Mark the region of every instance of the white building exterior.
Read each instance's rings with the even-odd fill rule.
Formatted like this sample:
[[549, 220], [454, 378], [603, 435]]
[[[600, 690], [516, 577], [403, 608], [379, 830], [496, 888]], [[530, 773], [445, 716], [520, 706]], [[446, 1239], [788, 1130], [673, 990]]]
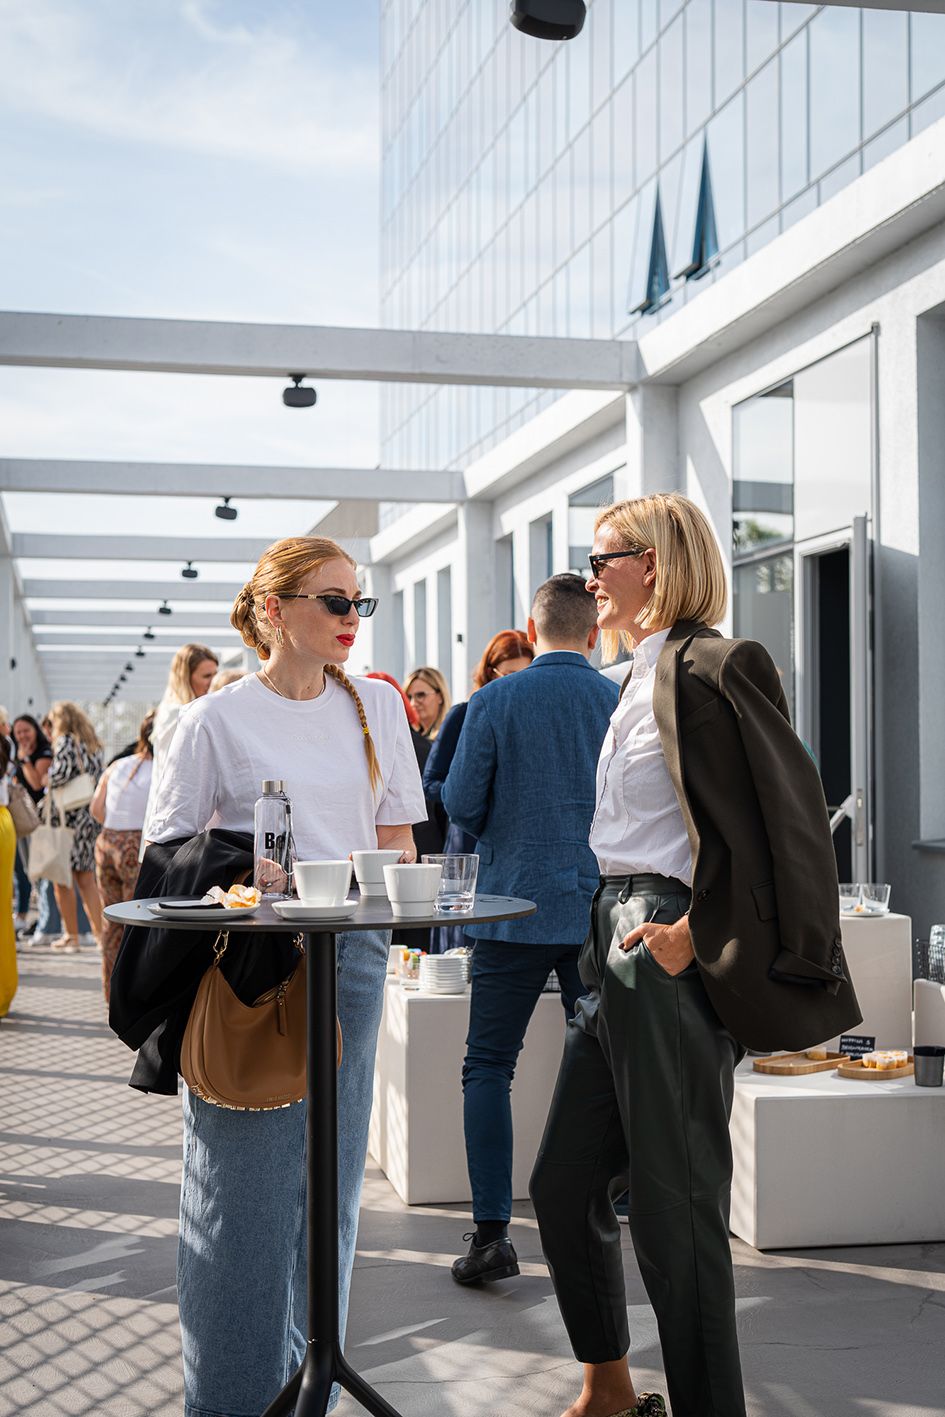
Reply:
[[[624, 289], [610, 276], [611, 326], [539, 326], [530, 333], [632, 334], [639, 342], [644, 378], [629, 394], [530, 395], [511, 419], [502, 398], [478, 402], [455, 429], [442, 414], [427, 435], [421, 432], [423, 402], [389, 419], [386, 462], [429, 466], [433, 449], [465, 474], [466, 499], [456, 504], [389, 507], [371, 547], [369, 579], [384, 603], [373, 624], [373, 665], [399, 675], [422, 661], [440, 665], [462, 698], [484, 643], [497, 629], [523, 625], [533, 590], [548, 574], [584, 566], [595, 507], [649, 490], [679, 488], [705, 508], [717, 531], [735, 592], [726, 630], [763, 639], [781, 667], [799, 730], [819, 759], [831, 807], [852, 795], [853, 820], [836, 833], [841, 871], [893, 882], [895, 908], [912, 914], [919, 934], [945, 915], [945, 632], [945, 130], [943, 92], [916, 93], [915, 16], [884, 17], [907, 28], [884, 31], [892, 65], [898, 64], [895, 37], [905, 35], [905, 79], [886, 101], [885, 153], [868, 128], [864, 85], [869, 19], [850, 9], [860, 37], [856, 124], [834, 111], [854, 145], [829, 183], [813, 172], [810, 99], [805, 99], [807, 208], [785, 202], [783, 165], [768, 194], [777, 207], [753, 242], [743, 229], [697, 283], [680, 276], [648, 311], [628, 314]], [[826, 11], [783, 4], [772, 53], [783, 77], [785, 49], [807, 25], [808, 83], [815, 26]], [[385, 8], [385, 64], [391, 64], [392, 29], [433, 24], [429, 6], [392, 0]], [[688, 23], [690, 4], [657, 6], [656, 55], [667, 21]], [[682, 124], [681, 144], [712, 151], [711, 114], [696, 131]], [[779, 10], [764, 0], [740, 3], [745, 66], [755, 10]], [[384, 306], [387, 322], [424, 324], [423, 312], [408, 302]], [[488, 285], [496, 244], [491, 240], [471, 262]], [[782, 86], [778, 148], [781, 164], [791, 122]], [[507, 6], [487, 4], [499, 45]], [[617, 11], [595, 0], [586, 25], [591, 35], [596, 17]], [[615, 220], [609, 226], [610, 272], [617, 269]], [[418, 290], [434, 290], [437, 276], [410, 275]], [[430, 317], [451, 329], [448, 303]], [[741, 72], [747, 113], [753, 75]], [[454, 411], [466, 391], [445, 390]], [[746, 165], [743, 194], [759, 172]], [[926, 80], [936, 56], [924, 53]], [[464, 438], [477, 455], [464, 461]]]

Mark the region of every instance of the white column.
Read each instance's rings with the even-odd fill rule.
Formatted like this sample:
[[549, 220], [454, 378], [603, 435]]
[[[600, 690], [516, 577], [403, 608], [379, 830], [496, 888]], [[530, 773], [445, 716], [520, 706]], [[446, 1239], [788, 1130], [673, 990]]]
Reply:
[[495, 590], [495, 562], [492, 503], [473, 501], [459, 505], [457, 516], [457, 553], [454, 565], [453, 606], [453, 694], [455, 699], [465, 699], [470, 692], [472, 672], [487, 642], [499, 627], [496, 623]]
[[618, 500], [635, 497], [653, 492], [679, 490], [682, 484], [679, 462], [677, 389], [671, 386], [642, 385], [626, 396], [627, 464], [615, 477], [615, 496]]
[[395, 647], [398, 629], [394, 621], [395, 605], [391, 570], [386, 564], [370, 565], [365, 570], [365, 595], [377, 598], [378, 604], [373, 616], [363, 621], [357, 642], [359, 646], [363, 643], [358, 660], [367, 669], [394, 673]]
[[530, 606], [531, 554], [531, 525], [527, 523], [515, 527], [513, 531], [513, 584], [515, 613], [514, 626], [502, 628], [517, 628], [524, 631]]
[[567, 493], [562, 493], [556, 496], [552, 512], [552, 574], [559, 574], [568, 571], [570, 558], [569, 514], [569, 502]]

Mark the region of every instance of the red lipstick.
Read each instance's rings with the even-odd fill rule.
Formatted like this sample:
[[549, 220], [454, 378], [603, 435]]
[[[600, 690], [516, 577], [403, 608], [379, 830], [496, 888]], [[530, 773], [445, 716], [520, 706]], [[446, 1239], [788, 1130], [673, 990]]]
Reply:
[[336, 636], [336, 639], [345, 646], [349, 648], [355, 643], [355, 634], [341, 634]]

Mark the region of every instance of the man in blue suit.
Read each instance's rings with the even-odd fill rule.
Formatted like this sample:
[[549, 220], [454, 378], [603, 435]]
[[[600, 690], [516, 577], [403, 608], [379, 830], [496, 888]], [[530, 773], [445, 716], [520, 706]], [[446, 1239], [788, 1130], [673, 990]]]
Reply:
[[488, 684], [473, 695], [441, 798], [451, 821], [478, 838], [480, 891], [534, 899], [538, 913], [525, 919], [471, 927], [467, 933], [474, 937], [470, 1020], [463, 1074], [465, 1140], [476, 1228], [468, 1254], [453, 1263], [453, 1278], [464, 1284], [519, 1274], [517, 1258], [507, 1231], [511, 1214], [512, 1132], [510, 1088], [528, 1024], [550, 971], [556, 972], [568, 1018], [583, 990], [577, 959], [587, 933], [591, 898], [599, 883], [597, 861], [587, 842], [595, 805], [595, 779], [600, 748], [618, 698], [618, 688], [587, 663], [597, 641], [596, 606], [581, 577], [565, 573], [548, 579], [535, 594], [527, 631], [537, 655], [528, 669]]

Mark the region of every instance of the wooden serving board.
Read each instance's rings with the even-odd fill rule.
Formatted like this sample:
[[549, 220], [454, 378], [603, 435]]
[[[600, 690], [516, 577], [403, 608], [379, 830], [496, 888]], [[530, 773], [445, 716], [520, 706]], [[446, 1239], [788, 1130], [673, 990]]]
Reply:
[[875, 1081], [886, 1081], [914, 1075], [914, 1060], [911, 1054], [907, 1064], [899, 1068], [882, 1070], [864, 1067], [861, 1060], [849, 1060], [841, 1064], [837, 1069], [838, 1076], [854, 1080]]
[[839, 1063], [847, 1059], [848, 1055], [829, 1051], [824, 1060], [812, 1060], [807, 1057], [806, 1052], [799, 1052], [780, 1055], [768, 1058], [755, 1059], [753, 1065], [754, 1070], [760, 1073], [783, 1076], [798, 1076], [836, 1070]]

